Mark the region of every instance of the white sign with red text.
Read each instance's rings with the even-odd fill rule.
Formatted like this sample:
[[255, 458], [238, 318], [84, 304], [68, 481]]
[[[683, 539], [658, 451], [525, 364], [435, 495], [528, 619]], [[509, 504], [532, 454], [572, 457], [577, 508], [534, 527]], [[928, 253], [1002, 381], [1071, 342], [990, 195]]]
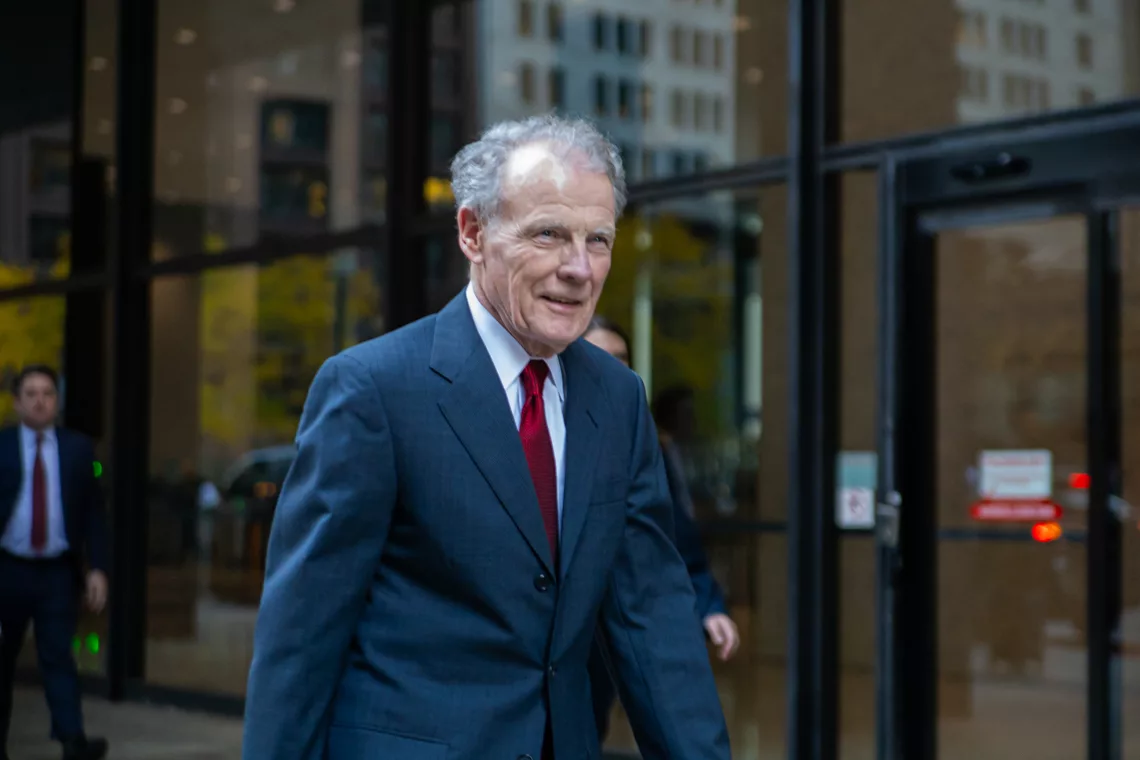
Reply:
[[1002, 501], [1038, 501], [1051, 499], [1052, 494], [1053, 476], [1051, 450], [990, 450], [981, 452], [979, 459], [980, 480], [979, 495], [983, 500]]

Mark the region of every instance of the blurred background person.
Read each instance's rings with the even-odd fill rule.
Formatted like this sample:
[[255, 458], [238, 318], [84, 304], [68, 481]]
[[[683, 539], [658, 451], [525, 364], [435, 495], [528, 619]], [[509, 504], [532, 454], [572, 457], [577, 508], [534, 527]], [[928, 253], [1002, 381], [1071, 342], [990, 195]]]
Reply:
[[72, 652], [81, 595], [92, 612], [101, 612], [107, 599], [107, 541], [101, 491], [94, 469], [95, 455], [92, 441], [81, 433], [56, 426], [58, 407], [58, 378], [53, 368], [36, 365], [22, 369], [12, 385], [19, 425], [0, 430], [0, 758], [4, 758], [11, 717], [15, 667], [30, 622], [33, 626], [38, 661], [51, 718], [51, 736], [63, 745], [63, 760], [99, 760], [107, 754], [106, 740], [85, 737], [77, 668]]
[[[693, 518], [693, 504], [686, 481], [683, 461], [676, 443], [678, 439], [684, 440], [691, 434], [695, 419], [692, 408], [692, 390], [676, 386], [661, 393], [652, 404], [674, 509], [674, 541], [687, 567], [696, 596], [696, 612], [708, 637], [715, 647], [718, 658], [727, 662], [739, 649], [740, 637], [736, 623], [729, 617], [723, 593], [711, 571], [709, 560], [701, 544], [699, 530]], [[616, 695], [615, 686], [607, 665], [602, 647], [596, 642], [589, 661], [589, 669], [599, 741], [603, 742], [608, 732], [610, 715]], [[609, 353], [628, 367], [630, 363], [630, 341], [625, 331], [613, 321], [599, 315], [594, 317], [584, 337], [587, 341]]]

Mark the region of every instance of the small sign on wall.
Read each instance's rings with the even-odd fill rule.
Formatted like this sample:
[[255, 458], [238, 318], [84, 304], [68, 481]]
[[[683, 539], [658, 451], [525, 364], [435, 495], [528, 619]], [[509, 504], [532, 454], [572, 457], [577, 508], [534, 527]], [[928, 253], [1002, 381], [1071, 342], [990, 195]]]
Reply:
[[836, 514], [836, 526], [843, 530], [869, 530], [875, 527], [875, 491], [877, 483], [877, 452], [851, 451], [839, 452], [837, 463]]
[[980, 477], [979, 496], [984, 500], [1046, 500], [1052, 497], [1052, 455], [1050, 450], [996, 450], [982, 451], [979, 460]]
[[1059, 520], [1062, 514], [1061, 508], [1052, 501], [1053, 475], [1051, 450], [983, 450], [979, 456], [979, 476], [978, 489], [980, 501], [971, 506], [970, 515], [974, 520], [984, 522], [1034, 522]]

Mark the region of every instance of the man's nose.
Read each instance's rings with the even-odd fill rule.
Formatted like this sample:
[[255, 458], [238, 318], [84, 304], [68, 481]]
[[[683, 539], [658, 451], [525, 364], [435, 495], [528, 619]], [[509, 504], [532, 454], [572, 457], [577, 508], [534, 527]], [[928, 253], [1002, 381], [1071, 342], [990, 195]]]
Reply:
[[564, 278], [579, 281], [584, 281], [589, 279], [591, 272], [589, 254], [584, 240], [574, 239], [568, 246], [564, 254], [559, 273]]

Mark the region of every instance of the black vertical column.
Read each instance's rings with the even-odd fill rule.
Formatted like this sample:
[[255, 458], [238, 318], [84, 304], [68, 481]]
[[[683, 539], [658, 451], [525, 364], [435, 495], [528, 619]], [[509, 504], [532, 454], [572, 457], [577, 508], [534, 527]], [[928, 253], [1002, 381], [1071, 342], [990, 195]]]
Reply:
[[112, 700], [123, 698], [128, 680], [143, 676], [146, 599], [146, 501], [149, 413], [150, 304], [148, 283], [136, 276], [140, 266], [149, 260], [152, 231], [156, 64], [156, 0], [118, 0], [117, 182], [116, 199], [118, 242], [109, 266], [113, 335], [113, 413], [109, 472], [113, 505], [113, 551], [108, 674]]
[[1088, 277], [1088, 465], [1090, 475], [1087, 552], [1088, 656], [1088, 760], [1119, 760], [1122, 756], [1121, 715], [1121, 663], [1122, 559], [1120, 501], [1122, 491], [1120, 350], [1121, 289], [1119, 255], [1119, 211], [1094, 212], [1088, 219], [1089, 268]]
[[788, 532], [790, 616], [788, 646], [788, 756], [794, 760], [835, 760], [838, 728], [837, 630], [838, 624], [837, 534], [834, 521], [835, 463], [838, 436], [839, 308], [840, 281], [837, 233], [839, 216], [838, 181], [825, 177], [820, 156], [826, 143], [837, 137], [839, 79], [835, 75], [839, 55], [838, 0], [791, 0], [789, 7], [789, 159], [788, 208], [790, 320], [789, 352], [790, 380], [790, 494]]
[[388, 329], [393, 329], [424, 316], [427, 311], [427, 268], [423, 239], [412, 240], [408, 233], [414, 221], [425, 213], [424, 183], [428, 175], [428, 151], [431, 128], [431, 3], [389, 0], [387, 4], [389, 60], [388, 105], [389, 140], [384, 254], [388, 261], [387, 316]]

